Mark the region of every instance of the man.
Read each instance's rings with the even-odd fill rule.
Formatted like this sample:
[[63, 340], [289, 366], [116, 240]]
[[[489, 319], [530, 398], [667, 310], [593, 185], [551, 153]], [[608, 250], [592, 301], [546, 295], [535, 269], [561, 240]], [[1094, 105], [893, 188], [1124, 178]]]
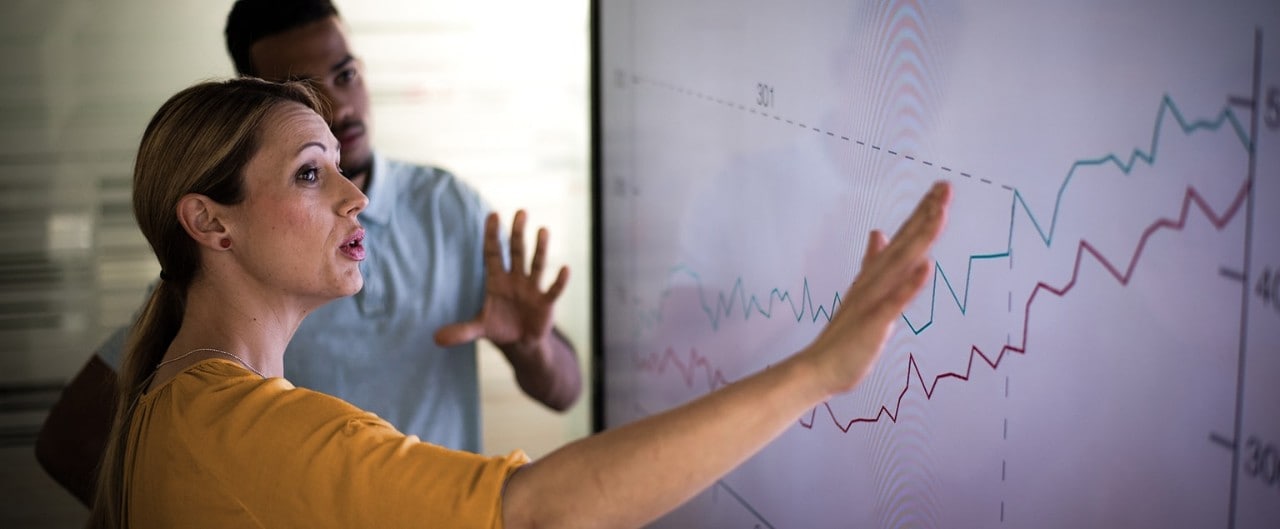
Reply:
[[[479, 396], [475, 339], [489, 338], [513, 365], [518, 384], [531, 397], [560, 412], [569, 408], [581, 392], [578, 361], [571, 345], [552, 325], [552, 306], [568, 278], [563, 268], [545, 294], [539, 290], [547, 233], [540, 230], [529, 273], [524, 271], [524, 213], [515, 217], [510, 238], [510, 270], [484, 269], [484, 239], [498, 239], [497, 221], [475, 191], [445, 171], [389, 160], [374, 153], [370, 144], [369, 101], [358, 59], [351, 53], [339, 14], [329, 0], [237, 0], [228, 18], [225, 39], [238, 73], [278, 81], [308, 79], [329, 104], [329, 124], [341, 144], [341, 166], [348, 177], [369, 196], [369, 207], [358, 217], [366, 230], [367, 259], [360, 265], [366, 282], [358, 295], [329, 303], [305, 319], [285, 354], [285, 374], [294, 384], [334, 395], [381, 416], [405, 432], [449, 448], [480, 451]], [[91, 504], [95, 470], [111, 420], [115, 370], [120, 364], [126, 329], [120, 329], [100, 347], [52, 409], [36, 444], [37, 457], [48, 472], [86, 504]]]

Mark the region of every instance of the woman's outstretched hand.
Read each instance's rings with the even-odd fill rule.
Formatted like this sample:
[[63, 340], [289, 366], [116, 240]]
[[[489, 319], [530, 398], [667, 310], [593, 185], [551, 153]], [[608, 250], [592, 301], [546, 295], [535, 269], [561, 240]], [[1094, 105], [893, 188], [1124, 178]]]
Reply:
[[780, 363], [678, 407], [578, 440], [540, 459], [511, 477], [504, 492], [502, 513], [507, 527], [640, 527], [679, 505], [737, 466], [793, 424], [800, 413], [832, 395], [852, 388], [869, 372], [904, 306], [921, 289], [930, 270], [928, 251], [941, 232], [951, 192], [947, 183], [936, 184], [890, 242], [879, 232], [872, 232], [863, 267], [828, 324], [809, 346]]
[[920, 290], [925, 283], [932, 268], [928, 252], [942, 231], [951, 194], [950, 185], [939, 181], [928, 192], [891, 240], [886, 240], [883, 234], [877, 230], [871, 232], [861, 269], [842, 300], [842, 304], [819, 336], [799, 355], [818, 368], [819, 378], [828, 396], [849, 391], [866, 376], [878, 357], [896, 321], [907, 304]]

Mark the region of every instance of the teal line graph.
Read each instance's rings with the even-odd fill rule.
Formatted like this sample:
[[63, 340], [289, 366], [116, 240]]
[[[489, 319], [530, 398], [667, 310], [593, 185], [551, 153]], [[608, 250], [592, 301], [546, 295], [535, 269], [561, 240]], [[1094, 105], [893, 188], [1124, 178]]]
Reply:
[[[1126, 163], [1113, 153], [1100, 158], [1080, 160], [1073, 163], [1057, 193], [1048, 233], [1046, 234], [1018, 190], [1014, 191], [1013, 209], [1020, 203], [1041, 238], [1047, 246], [1051, 245], [1063, 196], [1078, 168], [1114, 164], [1125, 175], [1129, 175], [1140, 160], [1149, 165], [1154, 165], [1158, 152], [1161, 131], [1166, 115], [1172, 114], [1185, 136], [1200, 130], [1216, 131], [1229, 122], [1247, 153], [1253, 153], [1253, 146], [1248, 134], [1229, 106], [1224, 106], [1215, 119], [1207, 120], [1187, 121], [1167, 93], [1163, 98], [1156, 118], [1150, 147], [1147, 153], [1135, 148]], [[1012, 251], [1013, 225], [1014, 216], [1011, 212], [1009, 243], [1009, 250]]]
[[[735, 308], [740, 305], [744, 319], [749, 319], [755, 313], [769, 320], [773, 317], [775, 302], [787, 302], [796, 321], [801, 323], [808, 315], [811, 322], [817, 322], [820, 318], [829, 321], [831, 312], [842, 301], [839, 291], [834, 294], [830, 305], [815, 304], [807, 276], [804, 280], [798, 306], [790, 292], [777, 287], [770, 291], [767, 303], [762, 304], [756, 295], [747, 296], [743, 277], [738, 277], [727, 295], [723, 292], [718, 294], [714, 305], [708, 301], [701, 277], [697, 272], [684, 265], [676, 265], [669, 270], [668, 277], [683, 275], [692, 279], [697, 287], [697, 292], [701, 308], [708, 318], [713, 330], [718, 330], [722, 320], [733, 315]], [[661, 307], [675, 289], [668, 287], [660, 296], [657, 304], [658, 308], [641, 313], [642, 329], [646, 330], [652, 328], [662, 321]]]
[[[968, 257], [963, 296], [958, 293], [945, 269], [935, 260], [928, 320], [918, 325], [903, 312], [902, 317], [914, 335], [918, 335], [934, 324], [939, 276], [962, 315], [967, 313], [972, 270], [975, 262], [1009, 258], [1013, 252], [1013, 237], [1019, 204], [1046, 247], [1052, 246], [1064, 194], [1079, 168], [1112, 165], [1128, 176], [1139, 162], [1154, 166], [1158, 156], [1162, 130], [1167, 116], [1171, 115], [1184, 135], [1189, 135], [1202, 131], [1216, 132], [1228, 124], [1248, 154], [1255, 148], [1248, 133], [1229, 105], [1223, 107], [1214, 118], [1188, 121], [1167, 93], [1162, 98], [1154, 123], [1150, 147], [1145, 151], [1135, 147], [1125, 160], [1115, 153], [1096, 158], [1076, 160], [1071, 166], [1058, 190], [1046, 232], [1019, 191], [1015, 188], [1011, 204], [1007, 246], [1003, 252], [975, 254]], [[773, 288], [764, 302], [755, 294], [747, 295], [743, 277], [737, 278], [728, 292], [718, 292], [714, 303], [709, 301], [700, 274], [684, 265], [676, 265], [668, 270], [668, 285], [672, 284], [672, 278], [682, 275], [694, 280], [702, 311], [706, 314], [713, 330], [717, 330], [724, 319], [732, 316], [739, 307], [744, 319], [750, 319], [754, 313], [768, 319], [773, 318], [775, 302], [787, 302], [796, 322], [828, 320], [841, 303], [841, 295], [836, 291], [829, 305], [815, 304], [808, 280], [805, 276], [798, 302], [787, 289]], [[662, 321], [662, 305], [676, 287], [668, 286], [660, 295], [655, 308], [641, 312], [639, 332], [650, 329]]]

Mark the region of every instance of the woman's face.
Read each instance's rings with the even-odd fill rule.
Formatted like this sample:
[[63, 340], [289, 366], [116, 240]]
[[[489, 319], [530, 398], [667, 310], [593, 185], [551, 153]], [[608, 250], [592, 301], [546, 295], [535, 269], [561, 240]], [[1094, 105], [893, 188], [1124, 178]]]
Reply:
[[245, 200], [230, 208], [228, 219], [232, 253], [261, 288], [316, 304], [357, 293], [364, 283], [358, 267], [366, 254], [362, 243], [364, 235], [356, 216], [367, 206], [367, 197], [339, 172], [340, 146], [321, 116], [301, 104], [287, 103], [279, 106], [269, 114], [263, 126], [259, 149], [244, 169]]

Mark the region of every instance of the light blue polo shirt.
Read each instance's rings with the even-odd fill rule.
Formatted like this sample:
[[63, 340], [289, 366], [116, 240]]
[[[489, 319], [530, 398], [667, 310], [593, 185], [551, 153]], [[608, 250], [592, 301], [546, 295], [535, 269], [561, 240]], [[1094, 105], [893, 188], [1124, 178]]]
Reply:
[[[336, 396], [389, 421], [404, 433], [418, 435], [422, 440], [450, 448], [481, 452], [480, 409], [476, 347], [474, 343], [448, 348], [437, 347], [432, 336], [442, 326], [476, 317], [482, 306], [484, 291], [483, 242], [484, 220], [490, 209], [473, 189], [444, 170], [389, 160], [375, 154], [372, 177], [368, 190], [369, 206], [358, 216], [366, 232], [366, 259], [360, 264], [365, 286], [355, 296], [333, 300], [305, 318], [285, 354], [285, 375], [293, 384]], [[98, 354], [112, 367], [119, 367], [125, 329], [120, 329], [101, 346]]]

